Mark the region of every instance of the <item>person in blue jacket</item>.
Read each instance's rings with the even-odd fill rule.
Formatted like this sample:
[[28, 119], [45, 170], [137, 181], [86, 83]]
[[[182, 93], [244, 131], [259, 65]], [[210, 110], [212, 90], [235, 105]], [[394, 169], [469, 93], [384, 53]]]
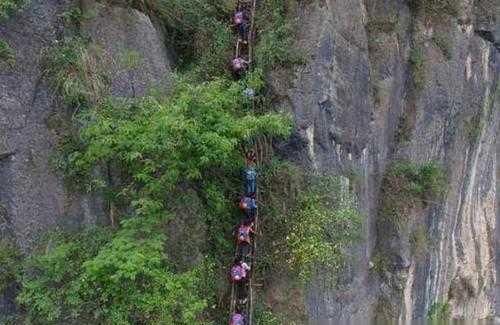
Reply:
[[257, 173], [255, 167], [251, 166], [247, 166], [244, 171], [245, 191], [245, 196], [254, 198], [256, 194], [257, 186]]

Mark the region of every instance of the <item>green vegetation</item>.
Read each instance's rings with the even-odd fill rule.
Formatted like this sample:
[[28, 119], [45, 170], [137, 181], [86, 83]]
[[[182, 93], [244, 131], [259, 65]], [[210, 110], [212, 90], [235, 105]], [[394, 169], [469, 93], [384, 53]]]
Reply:
[[284, 320], [281, 317], [277, 315], [267, 308], [266, 309], [263, 305], [259, 304], [256, 309], [255, 312], [255, 323], [258, 325], [282, 325]]
[[385, 255], [379, 252], [372, 258], [373, 267], [373, 271], [377, 273], [378, 274], [382, 275], [386, 272], [389, 271], [389, 266], [390, 262], [388, 257]]
[[319, 270], [328, 270], [327, 274], [334, 278], [344, 265], [346, 248], [354, 243], [360, 234], [361, 218], [354, 204], [354, 199], [341, 188], [339, 177], [306, 175], [300, 168], [286, 163], [275, 163], [266, 172], [266, 177], [264, 181], [265, 207], [266, 222], [263, 226], [272, 242], [264, 245], [268, 250], [263, 253], [263, 269], [269, 274], [290, 274], [305, 282]]
[[419, 225], [412, 233], [410, 236], [410, 247], [412, 254], [416, 259], [420, 259], [426, 256], [429, 249], [430, 243], [429, 237], [426, 229], [424, 225]]
[[[160, 0], [158, 1], [149, 1], [145, 3], [149, 11], [153, 11], [165, 24], [169, 30], [170, 43], [174, 45], [180, 59], [182, 70], [198, 76], [203, 80], [228, 75], [227, 64], [232, 52], [233, 40], [231, 30], [226, 18], [230, 17], [234, 4], [230, 2], [212, 2], [196, 0], [174, 0], [170, 1]], [[132, 1], [136, 3], [140, 1]]]
[[80, 37], [75, 37], [64, 41], [51, 49], [44, 55], [45, 59], [45, 72], [49, 77], [53, 86], [62, 96], [66, 104], [75, 108], [87, 107], [90, 105], [95, 104], [105, 96], [106, 92], [106, 80], [103, 74], [102, 68], [99, 63], [99, 48], [90, 45], [87, 40]]
[[[345, 261], [345, 249], [358, 238], [361, 225], [361, 219], [352, 199], [342, 193], [339, 180], [334, 178], [322, 178], [312, 185], [309, 191], [300, 197], [297, 211], [291, 224], [290, 233], [287, 238], [290, 249], [290, 258], [289, 263], [291, 268], [299, 273], [299, 277], [305, 281], [309, 280], [312, 274], [321, 268], [325, 268], [335, 275], [342, 269]], [[338, 197], [332, 201], [332, 196]]]
[[431, 324], [439, 324], [441, 320], [442, 321], [445, 320], [449, 320], [451, 312], [449, 303], [445, 302], [435, 302], [430, 308], [428, 312], [428, 317], [430, 321], [431, 319]]
[[[170, 31], [182, 61], [170, 93], [134, 99], [118, 99], [109, 96], [109, 81], [100, 49], [76, 31], [45, 53], [45, 73], [55, 89], [74, 112], [74, 125], [78, 128], [66, 136], [55, 165], [64, 172], [67, 182], [76, 189], [87, 192], [99, 191], [116, 212], [116, 227], [73, 234], [54, 235], [29, 258], [20, 277], [22, 287], [18, 300], [30, 321], [45, 323], [69, 323], [73, 322], [119, 324], [202, 324], [226, 322], [226, 306], [222, 303], [226, 288], [225, 273], [234, 248], [230, 235], [237, 213], [233, 198], [240, 193], [242, 158], [242, 147], [251, 147], [257, 139], [284, 139], [291, 133], [291, 118], [274, 112], [265, 95], [265, 74], [268, 69], [289, 63], [291, 38], [286, 7], [280, 1], [270, 0], [262, 4], [278, 22], [265, 21], [256, 50], [260, 57], [254, 71], [241, 81], [230, 81], [226, 66], [232, 52], [232, 32], [226, 22], [234, 3], [175, 0], [171, 1], [131, 1], [131, 5], [158, 16]], [[340, 245], [327, 244], [311, 259], [294, 263], [304, 269], [312, 267], [306, 263], [328, 262], [327, 254], [335, 252], [335, 262], [340, 261], [341, 250], [346, 240], [338, 238], [349, 229], [348, 210], [337, 201], [335, 212], [325, 211], [332, 206], [319, 204], [312, 189], [310, 195], [290, 204], [294, 208], [293, 226], [296, 233], [292, 252], [306, 254], [308, 249], [298, 236], [313, 235], [315, 244], [322, 239], [336, 240]], [[185, 251], [173, 253], [168, 228], [180, 219], [183, 207], [191, 214], [189, 220], [203, 232], [204, 245], [197, 247], [201, 254], [195, 264], [183, 255]], [[141, 61], [135, 52], [125, 52], [118, 60], [125, 68], [134, 69]], [[314, 227], [328, 227], [328, 236], [319, 229], [301, 228], [299, 218], [321, 217]], [[67, 24], [77, 25], [82, 18], [81, 11], [73, 10], [62, 15]], [[258, 108], [242, 94], [248, 86], [257, 92]], [[262, 315], [262, 324], [273, 324], [276, 318], [267, 310]], [[110, 182], [110, 174], [117, 175], [119, 182]], [[175, 230], [188, 235], [193, 228]], [[343, 229], [332, 237], [332, 227]], [[185, 243], [186, 252], [192, 243]], [[179, 222], [178, 227], [190, 227]], [[281, 233], [284, 244], [286, 233]], [[326, 220], [330, 214], [335, 220]]]
[[0, 21], [4, 19], [6, 19], [24, 6], [30, 1], [27, 0], [4, 0], [0, 1]]
[[448, 35], [440, 34], [437, 33], [433, 35], [432, 40], [433, 42], [441, 51], [446, 60], [451, 60], [452, 56], [452, 46], [451, 41]]
[[141, 54], [137, 51], [133, 50], [128, 49], [130, 50], [125, 50], [122, 54], [120, 58], [120, 62], [123, 67], [129, 70], [137, 69], [140, 65], [142, 60]]
[[477, 142], [481, 134], [481, 131], [484, 125], [484, 121], [481, 120], [481, 116], [480, 112], [477, 112], [471, 117], [465, 120], [465, 128], [466, 134], [470, 142], [473, 143]]
[[397, 27], [398, 23], [398, 19], [397, 15], [389, 15], [391, 16], [375, 17], [371, 17], [366, 26], [366, 28], [369, 33], [390, 33], [395, 31]]
[[[51, 300], [64, 304], [38, 308], [38, 298], [49, 301], [41, 292], [50, 292], [44, 284], [39, 291], [30, 292], [31, 284], [26, 280], [20, 300], [33, 318], [58, 320], [70, 317], [116, 323], [132, 323], [150, 320], [172, 324], [183, 324], [199, 320], [209, 301], [217, 293], [215, 288], [206, 289], [204, 283], [214, 283], [203, 278], [198, 268], [181, 272], [177, 271], [176, 262], [169, 260], [164, 252], [167, 239], [160, 225], [175, 217], [175, 213], [168, 213], [177, 195], [184, 195], [175, 190], [180, 182], [198, 190], [201, 197], [207, 201], [206, 214], [198, 219], [206, 222], [208, 234], [206, 253], [208, 257], [203, 264], [205, 274], [217, 274], [217, 270], [207, 270], [211, 258], [221, 259], [219, 265], [226, 265], [231, 243], [227, 236], [234, 222], [234, 212], [227, 190], [237, 191], [234, 185], [241, 181], [237, 176], [242, 164], [240, 147], [256, 136], [287, 137], [291, 128], [288, 117], [270, 113], [256, 115], [251, 112], [251, 103], [241, 95], [246, 83], [221, 79], [195, 84], [178, 77], [172, 95], [164, 102], [148, 97], [136, 100], [107, 100], [95, 107], [82, 111], [77, 116], [81, 129], [79, 135], [65, 146], [65, 153], [59, 161], [59, 167], [64, 170], [69, 180], [78, 187], [90, 191], [101, 188], [118, 208], [131, 202], [135, 212], [132, 220], [122, 215], [123, 223], [107, 245], [98, 245], [98, 251], [75, 263], [83, 266], [67, 285], [78, 286], [77, 292], [58, 290], [61, 295]], [[106, 178], [92, 172], [97, 165], [110, 165], [122, 175], [122, 184], [117, 188], [109, 186]], [[97, 316], [84, 314], [94, 309], [99, 311]], [[47, 278], [52, 279], [58, 275], [47, 273]], [[63, 259], [70, 260], [75, 258], [70, 254]], [[31, 281], [41, 281], [39, 275]], [[76, 310], [75, 304], [84, 308]]]
[[82, 273], [82, 265], [84, 261], [96, 255], [99, 248], [109, 240], [104, 231], [88, 231], [88, 232], [71, 236], [53, 233], [32, 257], [26, 261], [25, 271], [20, 281], [23, 289], [18, 297], [19, 304], [27, 306], [28, 318], [35, 320], [53, 321], [69, 317], [73, 311], [76, 313], [78, 308], [84, 308], [77, 305], [76, 280]]
[[417, 91], [422, 90], [425, 84], [426, 75], [425, 68], [425, 62], [424, 51], [422, 47], [413, 47], [410, 52], [410, 56], [409, 60], [413, 79], [413, 85]]
[[[182, 59], [181, 66], [187, 71], [204, 79], [228, 75], [227, 63], [233, 52], [234, 41], [231, 28], [227, 25], [227, 18], [231, 16], [235, 4], [229, 1], [217, 2], [208, 2], [196, 0], [175, 0], [173, 1], [150, 1], [145, 4], [150, 10], [156, 12], [169, 29], [171, 41], [176, 47], [176, 51]], [[302, 62], [302, 58], [291, 49], [293, 39], [294, 23], [288, 14], [296, 1], [265, 0], [260, 2], [255, 23], [258, 27], [257, 42], [254, 49], [255, 53], [254, 67], [265, 70], [270, 68]]]
[[254, 319], [255, 325], [280, 325], [284, 324], [291, 325], [297, 325], [304, 324], [304, 320], [300, 321], [296, 321], [291, 319], [290, 315], [282, 315], [274, 312], [269, 308], [265, 308], [258, 306], [255, 311]]
[[0, 241], [0, 296], [6, 288], [15, 281], [17, 274], [19, 270], [19, 265], [21, 258], [20, 254], [16, 246], [5, 238]]
[[[266, 134], [279, 137], [286, 137], [290, 131], [289, 119], [274, 114], [254, 115], [249, 112], [250, 104], [241, 94], [243, 90], [243, 84], [221, 80], [217, 80], [197, 85], [178, 79], [176, 83], [176, 89], [168, 102], [160, 103], [150, 97], [136, 101], [108, 101], [97, 109], [81, 115], [81, 124], [86, 126], [81, 132], [81, 144], [86, 150], [68, 153], [68, 173], [76, 174], [75, 181], [84, 181], [83, 175], [90, 177], [94, 164], [107, 161], [112, 162], [130, 175], [130, 184], [120, 195], [148, 195], [161, 198], [181, 180], [190, 181], [201, 180], [213, 169], [234, 169], [241, 160], [239, 145], [259, 134]], [[94, 178], [92, 184], [101, 184], [103, 180]]]
[[413, 128], [411, 116], [410, 113], [412, 112], [404, 112], [400, 118], [398, 123], [398, 127], [396, 135], [396, 139], [397, 143], [402, 144], [409, 142], [411, 139], [411, 133]]
[[401, 161], [393, 164], [389, 167], [384, 177], [382, 188], [382, 199], [381, 214], [384, 220], [388, 220], [400, 227], [407, 223], [411, 209], [425, 207], [428, 203], [432, 203], [440, 200], [446, 191], [446, 177], [444, 171], [440, 166], [433, 162], [422, 164], [417, 164], [405, 161]]
[[440, 17], [444, 14], [452, 16], [456, 16], [459, 14], [460, 6], [460, 2], [457, 0], [410, 0], [409, 3], [410, 8], [413, 12], [422, 14], [428, 17]]
[[72, 8], [66, 11], [61, 15], [63, 19], [66, 26], [66, 27], [71, 26], [71, 27], [75, 26], [79, 26], [81, 21], [84, 19], [84, 15], [81, 9], [77, 7], [76, 8]]
[[15, 62], [15, 54], [13, 50], [5, 40], [0, 39], [0, 64], [5, 63], [10, 66], [12, 66]]
[[290, 11], [296, 3], [296, 1], [267, 0], [260, 2], [255, 25], [259, 26], [258, 43], [255, 52], [256, 65], [264, 70], [275, 68], [279, 66], [290, 66], [303, 63], [304, 59], [301, 54], [294, 50], [292, 46], [294, 38], [295, 22], [290, 19], [289, 14]]
[[163, 253], [164, 234], [160, 232], [162, 218], [130, 218], [122, 223], [122, 228], [110, 237], [108, 232], [95, 232], [76, 235], [66, 238], [59, 238], [47, 244], [47, 248], [29, 261], [22, 283], [22, 291], [17, 299], [28, 312], [28, 319], [43, 323], [76, 320], [92, 323], [133, 324], [142, 323], [187, 324], [204, 324], [199, 318], [207, 303], [202, 297], [203, 277], [201, 270], [210, 272], [210, 268], [204, 265], [185, 273], [173, 273]]

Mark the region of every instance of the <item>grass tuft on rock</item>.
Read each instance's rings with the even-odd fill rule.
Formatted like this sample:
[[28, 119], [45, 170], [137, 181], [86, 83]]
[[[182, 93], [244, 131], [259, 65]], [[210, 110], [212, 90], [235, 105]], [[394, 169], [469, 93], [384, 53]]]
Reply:
[[11, 285], [15, 281], [20, 268], [21, 258], [20, 252], [16, 246], [10, 241], [6, 239], [1, 239], [0, 242], [0, 297], [5, 289]]
[[428, 312], [428, 319], [430, 320], [431, 324], [432, 325], [436, 324], [437, 325], [444, 321], [448, 321], [449, 320], [451, 315], [450, 304], [447, 302], [437, 302], [433, 304], [432, 304]]
[[453, 49], [452, 48], [452, 44], [449, 36], [447, 35], [442, 34], [438, 33], [439, 34], [434, 34], [432, 38], [432, 41], [435, 45], [442, 53], [446, 60], [451, 60], [452, 58]]
[[3, 63], [7, 64], [8, 66], [12, 66], [15, 62], [15, 53], [13, 49], [11, 48], [7, 42], [1, 39], [0, 40], [0, 64]]
[[0, 3], [0, 21], [8, 18], [12, 15], [17, 11], [21, 9], [29, 3], [29, 1], [27, 0], [1, 0]]
[[434, 162], [422, 164], [418, 164], [406, 161], [400, 161], [392, 164], [388, 169], [384, 177], [382, 187], [382, 196], [381, 213], [383, 220], [387, 220], [400, 228], [405, 225], [412, 209], [424, 207], [429, 203], [433, 203], [438, 201], [442, 198], [446, 191], [446, 176], [443, 168]]
[[460, 8], [460, 0], [409, 0], [409, 7], [414, 13], [421, 14], [427, 17], [431, 17], [435, 18], [439, 17], [443, 15], [447, 15], [455, 17], [459, 14]]
[[108, 83], [99, 60], [100, 56], [100, 49], [89, 43], [89, 41], [81, 37], [74, 37], [63, 41], [48, 49], [44, 56], [45, 60], [44, 65], [46, 74], [49, 78], [53, 86], [62, 97], [65, 103], [74, 108], [86, 107], [97, 103], [105, 97]]
[[426, 74], [425, 69], [425, 62], [424, 51], [422, 47], [415, 47], [411, 49], [409, 59], [412, 76], [413, 80], [413, 84], [416, 90], [419, 91], [423, 89], [425, 85]]

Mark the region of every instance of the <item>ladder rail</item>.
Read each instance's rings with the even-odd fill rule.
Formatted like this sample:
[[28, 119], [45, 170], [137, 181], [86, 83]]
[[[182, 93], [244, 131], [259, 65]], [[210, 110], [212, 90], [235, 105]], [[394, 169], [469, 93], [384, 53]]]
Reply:
[[252, 64], [253, 60], [253, 45], [255, 30], [255, 16], [257, 0], [253, 0], [252, 4], [251, 15], [251, 21], [249, 33], [248, 38], [248, 56], [249, 66]]
[[[256, 259], [257, 247], [258, 221], [259, 223], [259, 209], [257, 205], [257, 208], [254, 227], [254, 238], [253, 242], [252, 261], [252, 273], [255, 272]], [[253, 285], [252, 280], [253, 282], [253, 275], [250, 279], [249, 302], [250, 305], [249, 308], [250, 309], [248, 313], [249, 325], [253, 325]], [[259, 192], [257, 188], [256, 193], [256, 201], [259, 202]]]
[[[252, 325], [254, 320], [254, 294], [253, 289], [254, 285], [253, 280], [253, 275], [255, 271], [256, 265], [257, 237], [259, 221], [259, 209], [258, 206], [255, 212], [254, 227], [254, 234], [251, 246], [249, 262], [250, 262], [250, 269], [247, 282], [242, 285], [239, 285], [232, 281], [231, 286], [230, 316], [236, 312], [236, 307], [241, 294], [240, 290], [246, 290], [246, 300], [245, 307], [241, 306], [241, 310], [245, 310], [248, 323], [248, 325]], [[253, 44], [255, 36], [255, 15], [257, 3], [257, 0], [237, 0], [236, 5], [236, 10], [241, 10], [242, 6], [249, 5], [250, 17], [250, 26], [247, 34], [246, 45], [248, 68], [250, 71], [253, 61], [253, 54], [254, 48]], [[241, 44], [239, 35], [235, 47], [235, 57], [241, 57], [245, 47]], [[240, 247], [237, 243], [234, 256], [236, 260], [238, 256]], [[259, 192], [257, 188], [255, 195], [255, 199], [259, 205]], [[252, 99], [252, 107], [255, 111], [256, 104], [254, 99]], [[259, 147], [255, 143], [254, 146]]]

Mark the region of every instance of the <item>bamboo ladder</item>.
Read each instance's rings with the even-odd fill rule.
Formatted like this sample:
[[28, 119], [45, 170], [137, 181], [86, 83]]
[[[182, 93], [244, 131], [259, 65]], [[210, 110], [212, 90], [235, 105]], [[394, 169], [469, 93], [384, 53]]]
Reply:
[[[257, 249], [256, 233], [258, 232], [259, 212], [258, 206], [257, 208], [254, 223], [254, 230], [255, 234], [252, 241], [250, 256], [250, 268], [251, 268], [246, 290], [248, 299], [245, 305], [245, 313], [248, 318], [248, 325], [253, 325], [253, 310], [254, 304], [253, 285], [254, 287], [252, 274], [255, 268], [255, 256]], [[250, 12], [250, 28], [248, 32], [247, 45], [248, 69], [251, 69], [253, 58], [253, 44], [255, 33], [255, 16], [257, 0], [237, 0], [237, 10], [243, 6]], [[239, 294], [237, 286], [234, 282], [231, 285], [230, 316], [236, 311], [236, 306]], [[235, 56], [239, 57], [242, 55], [241, 51], [242, 47], [239, 40], [237, 40], [235, 50]], [[256, 198], [257, 206], [259, 205], [259, 192], [257, 186], [256, 193]], [[234, 256], [236, 258], [239, 253], [239, 248], [237, 245]], [[253, 107], [255, 107], [255, 103], [253, 103]]]

